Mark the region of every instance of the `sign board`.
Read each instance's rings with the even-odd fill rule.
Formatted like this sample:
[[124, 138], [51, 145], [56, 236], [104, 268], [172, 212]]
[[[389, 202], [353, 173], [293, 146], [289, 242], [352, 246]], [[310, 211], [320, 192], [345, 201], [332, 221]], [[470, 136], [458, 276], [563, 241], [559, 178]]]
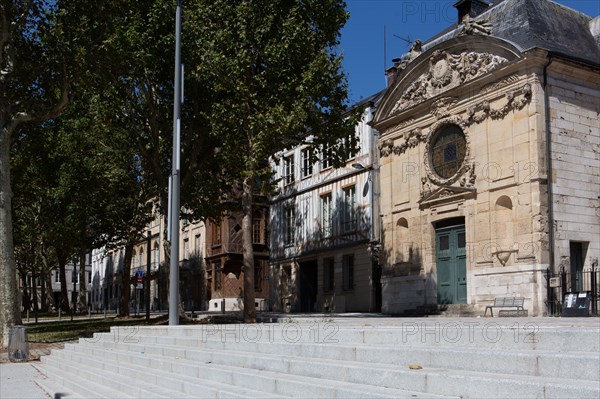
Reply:
[[142, 283], [138, 283], [136, 286], [136, 289], [141, 289], [139, 290], [143, 289], [143, 285]]
[[560, 287], [561, 286], [561, 282], [559, 277], [552, 277], [549, 282], [549, 286], [552, 288]]
[[566, 317], [585, 317], [589, 316], [589, 312], [591, 296], [590, 290], [585, 292], [581, 292], [569, 293], [565, 294], [561, 316]]

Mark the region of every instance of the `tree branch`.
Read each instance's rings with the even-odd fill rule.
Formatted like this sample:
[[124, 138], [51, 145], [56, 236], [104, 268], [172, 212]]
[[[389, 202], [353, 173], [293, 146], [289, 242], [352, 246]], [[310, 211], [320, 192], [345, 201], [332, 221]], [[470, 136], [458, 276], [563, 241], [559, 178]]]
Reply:
[[10, 42], [10, 34], [8, 26], [7, 10], [4, 4], [0, 5], [0, 9], [2, 28], [0, 34], [0, 82], [4, 83], [7, 75], [13, 71], [14, 66], [10, 51], [9, 40]]
[[7, 129], [9, 137], [10, 137], [17, 127], [22, 123], [33, 121], [42, 121], [58, 117], [64, 110], [69, 103], [69, 84], [66, 71], [66, 64], [63, 63], [63, 80], [61, 88], [61, 97], [56, 105], [54, 105], [51, 109], [37, 113], [24, 111], [16, 113], [16, 114], [8, 124], [8, 129]]

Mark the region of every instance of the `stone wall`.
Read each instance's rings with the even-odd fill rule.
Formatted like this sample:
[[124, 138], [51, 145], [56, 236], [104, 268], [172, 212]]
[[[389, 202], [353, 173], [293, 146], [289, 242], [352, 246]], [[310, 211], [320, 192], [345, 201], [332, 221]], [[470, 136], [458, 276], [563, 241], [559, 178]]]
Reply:
[[600, 205], [599, 201], [600, 189], [600, 78], [597, 71], [590, 71], [583, 69], [575, 70], [570, 66], [557, 62], [550, 67], [549, 78], [550, 123], [552, 135], [552, 174], [555, 227], [555, 268], [569, 267], [570, 242], [581, 242], [584, 246], [584, 269], [589, 269], [593, 263], [598, 261], [600, 250]]

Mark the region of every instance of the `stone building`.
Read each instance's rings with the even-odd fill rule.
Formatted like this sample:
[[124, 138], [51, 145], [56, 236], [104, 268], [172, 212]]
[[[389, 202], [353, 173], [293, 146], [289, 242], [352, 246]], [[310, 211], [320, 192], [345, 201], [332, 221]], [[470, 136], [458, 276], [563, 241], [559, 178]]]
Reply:
[[318, 162], [313, 162], [312, 151], [318, 150], [305, 145], [282, 152], [279, 164], [274, 165], [275, 179], [279, 182], [278, 193], [272, 200], [271, 210], [271, 235], [270, 239], [272, 287], [272, 310], [288, 312], [358, 312], [379, 311], [381, 305], [380, 270], [370, 251], [376, 243], [376, 228], [373, 223], [374, 204], [379, 191], [373, 184], [378, 181], [377, 175], [376, 148], [377, 134], [369, 124], [382, 93], [378, 93], [356, 105], [364, 110], [363, 117], [356, 127], [354, 139], [358, 140], [360, 151], [346, 162], [344, 167], [334, 168], [326, 150], [322, 150]]
[[[155, 311], [168, 311], [168, 276], [165, 249], [166, 219], [155, 209], [153, 213], [154, 217], [141, 234], [137, 242], [133, 244], [130, 275], [126, 277], [130, 284], [130, 312], [145, 311], [147, 294], [146, 287], [148, 270], [150, 270], [150, 310]], [[204, 257], [206, 253], [205, 242], [206, 238], [204, 222], [189, 223], [182, 219], [180, 223], [179, 261], [180, 269], [180, 291], [183, 307], [187, 311], [207, 310], [206, 275]], [[125, 256], [125, 246], [114, 246], [94, 249], [91, 254], [91, 276], [88, 286], [90, 301], [94, 310], [103, 310], [114, 311], [118, 309]]]
[[[548, 0], [502, 0], [489, 3], [479, 0], [461, 0], [456, 3], [459, 22], [424, 43], [415, 42], [410, 52], [388, 70], [388, 89], [374, 117], [373, 126], [380, 132], [381, 208], [383, 231], [383, 313], [399, 313], [428, 305], [464, 304], [458, 308], [480, 314], [498, 296], [523, 296], [529, 316], [547, 313], [548, 284], [545, 271], [558, 272], [562, 267], [576, 275], [596, 266], [600, 250], [599, 192], [600, 180], [600, 21]], [[565, 282], [567, 291], [589, 291], [591, 282], [576, 278]]]

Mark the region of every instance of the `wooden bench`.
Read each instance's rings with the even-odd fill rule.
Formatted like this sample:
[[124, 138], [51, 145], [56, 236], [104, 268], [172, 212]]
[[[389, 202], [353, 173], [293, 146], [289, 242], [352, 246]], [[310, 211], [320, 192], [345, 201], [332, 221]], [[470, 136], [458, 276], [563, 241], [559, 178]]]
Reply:
[[523, 304], [524, 306], [524, 297], [495, 297], [493, 305], [487, 305], [483, 316], [485, 317], [489, 308], [492, 318], [493, 316], [493, 308], [515, 308], [519, 311], [524, 311]]

